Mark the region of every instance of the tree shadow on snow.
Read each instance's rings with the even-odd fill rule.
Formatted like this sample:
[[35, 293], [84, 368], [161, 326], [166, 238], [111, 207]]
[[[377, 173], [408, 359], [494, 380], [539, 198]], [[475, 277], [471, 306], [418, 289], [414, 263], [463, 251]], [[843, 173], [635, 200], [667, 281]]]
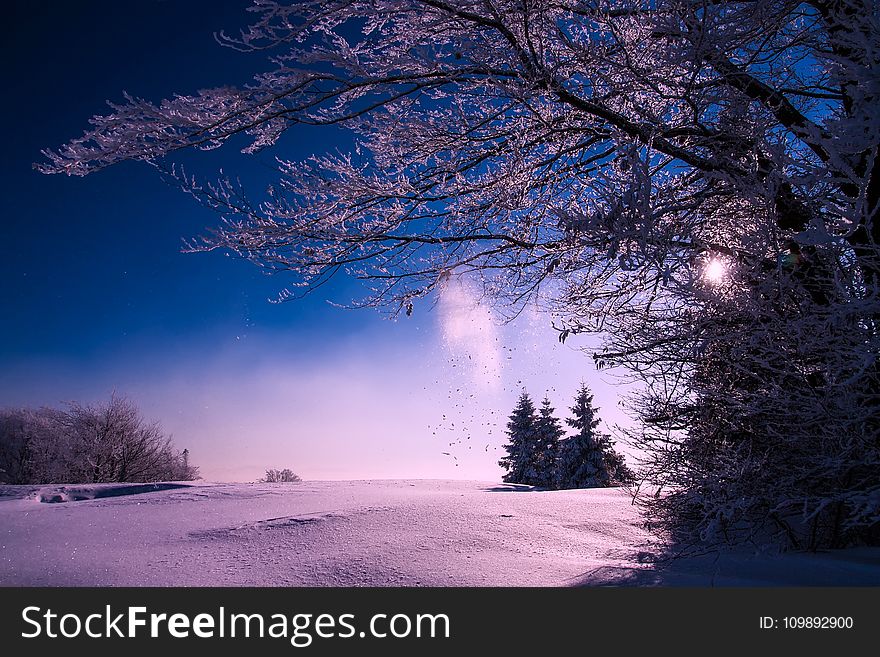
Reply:
[[658, 554], [640, 552], [633, 557], [633, 566], [615, 565], [603, 566], [573, 578], [568, 584], [575, 586], [718, 587], [880, 586], [880, 551], [875, 548], [854, 548], [813, 553], [804, 552], [770, 553], [746, 549], [712, 549], [699, 553], [692, 552], [678, 553], [667, 548]]
[[481, 490], [488, 492], [539, 492], [547, 489], [521, 484], [501, 484], [493, 487], [484, 488]]
[[159, 483], [117, 484], [99, 485], [67, 486], [39, 489], [34, 494], [37, 500], [43, 503], [63, 503], [132, 495], [191, 487], [191, 484], [172, 483], [162, 482]]

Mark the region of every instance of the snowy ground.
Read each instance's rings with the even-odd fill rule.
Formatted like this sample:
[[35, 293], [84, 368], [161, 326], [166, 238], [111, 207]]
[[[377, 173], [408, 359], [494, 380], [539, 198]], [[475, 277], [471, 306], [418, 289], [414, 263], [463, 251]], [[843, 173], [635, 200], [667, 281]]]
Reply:
[[880, 550], [855, 550], [823, 555], [790, 555], [778, 559], [742, 554], [684, 560], [661, 570], [645, 559], [657, 548], [643, 529], [626, 493], [615, 489], [541, 492], [485, 482], [419, 480], [403, 481], [378, 480], [287, 484], [199, 484], [192, 486], [140, 485], [0, 487], [0, 585], [225, 586], [401, 586], [742, 585], [880, 585]]

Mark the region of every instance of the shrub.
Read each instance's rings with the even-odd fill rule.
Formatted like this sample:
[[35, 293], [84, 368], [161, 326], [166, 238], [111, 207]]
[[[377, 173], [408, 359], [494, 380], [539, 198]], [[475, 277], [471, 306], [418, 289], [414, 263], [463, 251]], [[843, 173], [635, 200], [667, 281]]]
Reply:
[[289, 469], [286, 468], [281, 470], [277, 469], [268, 469], [264, 477], [260, 482], [267, 483], [292, 483], [301, 481], [300, 477]]

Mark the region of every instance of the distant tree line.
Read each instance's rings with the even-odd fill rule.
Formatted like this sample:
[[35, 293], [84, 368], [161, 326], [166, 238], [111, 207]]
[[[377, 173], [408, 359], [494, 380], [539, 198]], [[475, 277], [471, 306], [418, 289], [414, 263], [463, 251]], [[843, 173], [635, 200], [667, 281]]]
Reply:
[[147, 421], [132, 400], [113, 394], [108, 402], [95, 405], [68, 404], [65, 409], [49, 408], [8, 408], [0, 411], [0, 482], [10, 484], [76, 483], [143, 482], [193, 480], [198, 478], [198, 468], [190, 464], [188, 450], [178, 451], [157, 422]]
[[567, 424], [576, 432], [567, 438], [559, 419], [554, 416], [554, 410], [546, 396], [538, 412], [528, 392], [522, 393], [507, 425], [508, 443], [504, 446], [508, 454], [498, 462], [507, 472], [503, 478], [504, 482], [530, 485], [552, 489], [588, 488], [626, 485], [634, 482], [634, 475], [620, 454], [616, 452], [610, 437], [598, 431], [599, 420], [593, 402], [593, 395], [585, 384], [578, 391]]

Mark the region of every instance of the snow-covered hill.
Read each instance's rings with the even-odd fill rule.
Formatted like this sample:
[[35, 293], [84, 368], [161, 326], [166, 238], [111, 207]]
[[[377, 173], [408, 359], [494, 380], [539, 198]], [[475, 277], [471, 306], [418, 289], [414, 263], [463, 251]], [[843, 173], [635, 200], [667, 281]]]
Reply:
[[791, 555], [775, 558], [739, 554], [682, 561], [660, 571], [648, 558], [658, 550], [653, 538], [644, 530], [626, 492], [615, 489], [542, 492], [491, 482], [419, 480], [377, 480], [280, 484], [241, 484], [151, 485], [0, 487], [0, 585], [262, 586], [479, 586], [662, 585], [759, 585], [763, 584], [880, 585], [880, 551], [855, 550], [823, 555]]

